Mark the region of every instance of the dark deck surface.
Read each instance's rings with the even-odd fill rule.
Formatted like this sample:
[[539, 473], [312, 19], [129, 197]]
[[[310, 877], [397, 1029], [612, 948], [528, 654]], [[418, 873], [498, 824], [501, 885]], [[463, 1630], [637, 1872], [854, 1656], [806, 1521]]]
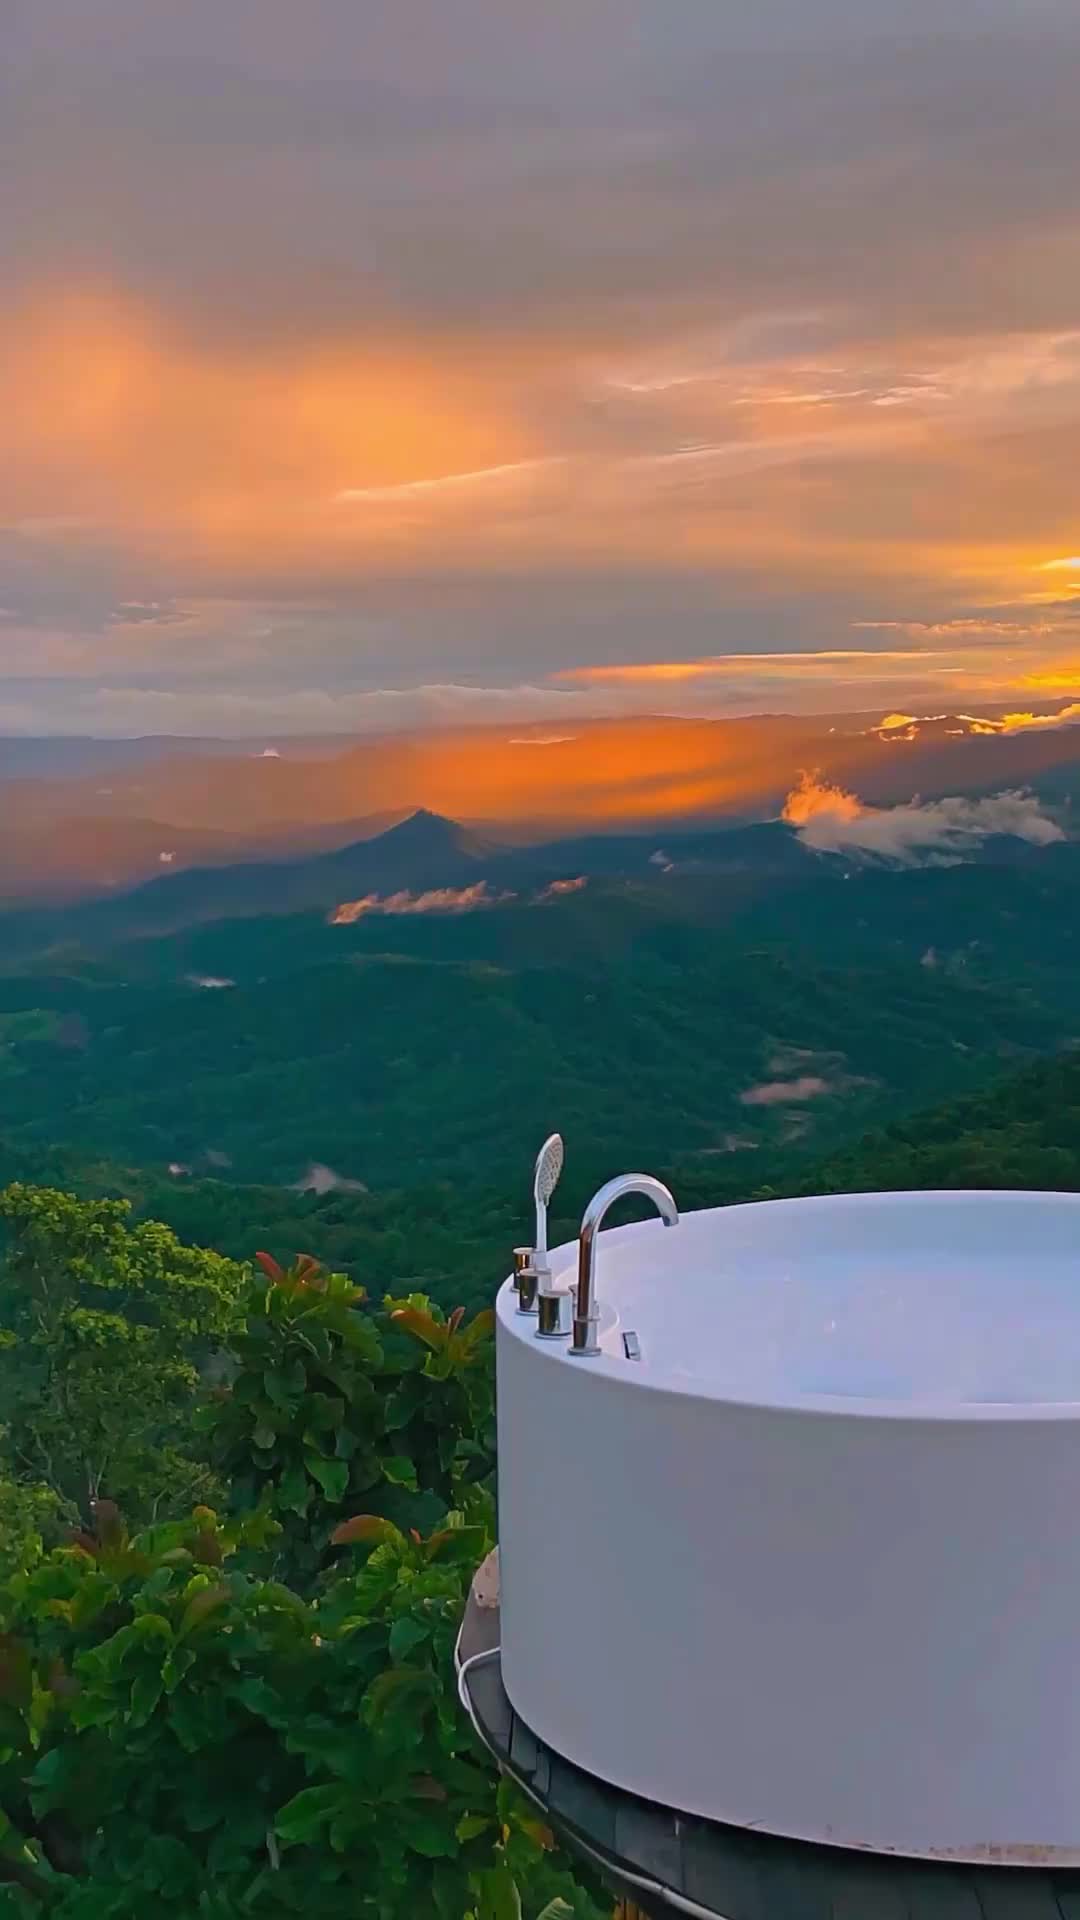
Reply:
[[466, 1674], [466, 1689], [478, 1729], [499, 1766], [542, 1804], [569, 1847], [587, 1852], [617, 1886], [651, 1914], [704, 1913], [722, 1920], [1080, 1920], [1080, 1872], [945, 1865], [851, 1852], [776, 1838], [680, 1815], [605, 1784], [545, 1748], [514, 1713], [502, 1683], [498, 1654], [499, 1611], [471, 1601], [461, 1633], [459, 1661], [480, 1653], [490, 1653]]

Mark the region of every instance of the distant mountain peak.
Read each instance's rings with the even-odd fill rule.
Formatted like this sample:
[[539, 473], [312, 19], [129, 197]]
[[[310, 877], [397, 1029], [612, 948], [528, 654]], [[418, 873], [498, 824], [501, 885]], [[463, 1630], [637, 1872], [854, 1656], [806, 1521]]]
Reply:
[[422, 828], [438, 830], [442, 832], [458, 832], [463, 830], [458, 822], [427, 807], [418, 807], [410, 812], [389, 831], [398, 834], [410, 829], [417, 830]]
[[432, 853], [454, 852], [460, 855], [479, 858], [491, 851], [491, 845], [458, 822], [422, 806], [379, 836], [378, 841], [380, 847]]

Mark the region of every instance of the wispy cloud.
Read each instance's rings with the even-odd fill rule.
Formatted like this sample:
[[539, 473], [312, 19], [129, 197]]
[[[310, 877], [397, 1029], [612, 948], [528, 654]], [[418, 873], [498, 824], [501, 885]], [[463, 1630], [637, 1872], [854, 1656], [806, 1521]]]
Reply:
[[572, 743], [578, 736], [574, 734], [557, 733], [539, 734], [512, 735], [507, 743], [512, 746], [545, 747]]
[[373, 504], [389, 503], [464, 490], [468, 492], [478, 488], [497, 487], [508, 481], [562, 464], [556, 457], [509, 462], [466, 472], [454, 472], [435, 477], [413, 479], [383, 486], [349, 487], [339, 490], [335, 497], [340, 503]]
[[327, 917], [330, 926], [349, 926], [370, 915], [458, 914], [492, 906], [513, 898], [512, 894], [492, 892], [485, 881], [461, 889], [445, 888], [428, 890], [416, 893], [403, 890], [384, 896], [374, 893], [337, 905]]
[[932, 657], [922, 651], [878, 651], [854, 649], [822, 649], [802, 652], [780, 651], [716, 655], [694, 660], [661, 660], [568, 668], [552, 676], [557, 680], [592, 685], [656, 685], [735, 676], [751, 667], [757, 675], [793, 676], [793, 671], [808, 672], [865, 664], [876, 670], [896, 662], [916, 662], [925, 667]]
[[1004, 620], [974, 616], [965, 616], [936, 620], [859, 620], [852, 623], [854, 630], [894, 632], [934, 639], [967, 639], [1043, 637], [1055, 631], [1055, 623], [1046, 619], [1038, 621]]
[[740, 1103], [750, 1107], [766, 1107], [804, 1104], [832, 1093], [834, 1089], [829, 1081], [817, 1075], [803, 1075], [791, 1080], [778, 1080], [760, 1083], [745, 1090], [739, 1095]]

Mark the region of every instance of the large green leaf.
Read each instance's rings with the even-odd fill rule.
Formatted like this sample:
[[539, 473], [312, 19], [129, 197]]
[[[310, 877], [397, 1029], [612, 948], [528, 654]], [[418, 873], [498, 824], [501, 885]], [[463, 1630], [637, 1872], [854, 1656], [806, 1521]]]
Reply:
[[294, 1796], [278, 1813], [274, 1821], [274, 1831], [284, 1846], [298, 1845], [315, 1839], [323, 1829], [341, 1811], [345, 1790], [339, 1782], [304, 1789]]
[[334, 1458], [330, 1459], [310, 1452], [305, 1455], [305, 1465], [309, 1474], [316, 1480], [327, 1500], [337, 1503], [343, 1499], [349, 1483], [349, 1461]]
[[416, 1491], [418, 1486], [416, 1465], [405, 1455], [393, 1455], [383, 1460], [382, 1464], [383, 1476], [390, 1484], [403, 1487], [411, 1491]]
[[402, 1617], [394, 1622], [389, 1635], [389, 1648], [392, 1659], [396, 1662], [402, 1662], [418, 1647], [430, 1639], [431, 1625], [408, 1617]]
[[521, 1904], [520, 1895], [512, 1873], [505, 1862], [500, 1861], [495, 1867], [485, 1870], [476, 1876], [478, 1887], [477, 1920], [521, 1920]]

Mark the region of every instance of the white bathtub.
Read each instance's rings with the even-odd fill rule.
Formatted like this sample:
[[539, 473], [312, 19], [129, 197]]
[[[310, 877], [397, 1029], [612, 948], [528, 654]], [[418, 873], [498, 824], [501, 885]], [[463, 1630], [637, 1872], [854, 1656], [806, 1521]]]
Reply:
[[[1035, 1864], [1080, 1862], [1080, 1195], [980, 1193], [834, 1197], [697, 1212], [668, 1232], [658, 1220], [602, 1233], [597, 1249], [602, 1355], [572, 1358], [566, 1341], [541, 1341], [508, 1282], [498, 1299], [499, 1480], [504, 1682], [516, 1712], [554, 1750], [613, 1784], [684, 1812], [793, 1837], [906, 1854]], [[556, 1276], [575, 1264], [575, 1244], [551, 1256]], [[624, 1357], [626, 1331], [638, 1334], [640, 1360]]]

